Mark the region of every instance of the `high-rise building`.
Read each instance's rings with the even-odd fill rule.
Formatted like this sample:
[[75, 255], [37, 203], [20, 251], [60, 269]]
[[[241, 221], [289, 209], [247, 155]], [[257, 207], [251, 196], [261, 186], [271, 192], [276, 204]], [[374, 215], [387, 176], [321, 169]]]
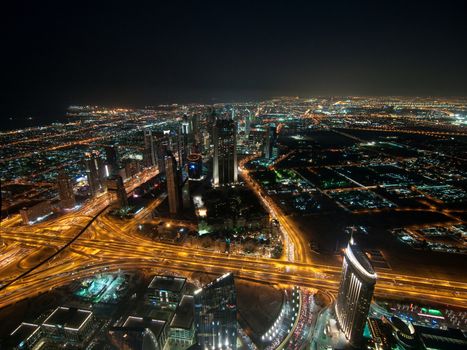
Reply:
[[94, 196], [98, 193], [104, 190], [103, 181], [105, 177], [105, 171], [104, 167], [99, 151], [94, 150], [91, 152], [85, 152], [85, 161], [87, 178], [91, 195]]
[[197, 342], [201, 349], [217, 349], [236, 350], [237, 328], [237, 312], [236, 291], [234, 281], [234, 277], [232, 273], [227, 273], [208, 284], [195, 292], [194, 299], [194, 314]]
[[275, 143], [276, 137], [276, 126], [273, 124], [271, 124], [267, 126], [264, 144], [264, 148], [263, 152], [264, 158], [269, 159], [273, 157], [273, 148]]
[[208, 132], [203, 132], [202, 135], [202, 144], [201, 142], [202, 150], [203, 152], [208, 153], [210, 152], [211, 142], [210, 132], [209, 134]]
[[107, 170], [106, 168], [107, 177], [111, 175], [115, 175], [118, 171], [119, 165], [118, 167], [118, 163], [117, 148], [114, 146], [106, 146], [105, 148], [106, 162]]
[[245, 135], [248, 137], [249, 134], [251, 129], [251, 113], [249, 113], [245, 118]]
[[183, 119], [181, 126], [181, 133], [185, 135], [187, 135], [191, 134], [192, 130], [192, 126], [190, 118], [189, 119], [188, 115], [184, 114]]
[[335, 311], [337, 320], [339, 327], [351, 345], [358, 348], [361, 344], [364, 328], [373, 294], [377, 276], [368, 258], [360, 249], [351, 237], [351, 239], [345, 251], [343, 262], [343, 268], [340, 286], [335, 306]]
[[190, 182], [187, 178], [181, 188], [182, 198], [182, 205], [184, 209], [190, 208], [191, 206], [191, 201], [190, 186]]
[[236, 144], [236, 135], [237, 129], [235, 121], [227, 119], [217, 119], [213, 129], [214, 156], [213, 161], [213, 180], [215, 186], [236, 183], [238, 179]]
[[170, 214], [175, 214], [179, 213], [181, 206], [180, 179], [180, 175], [177, 166], [177, 162], [175, 158], [171, 153], [165, 157], [165, 166], [166, 178], [167, 192], [169, 204], [169, 210]]
[[200, 131], [199, 126], [199, 118], [197, 115], [193, 114], [191, 117], [191, 124], [194, 141], [195, 143], [199, 143], [200, 142], [200, 138], [199, 131]]
[[107, 190], [109, 194], [113, 196], [114, 201], [114, 205], [120, 209], [128, 207], [128, 200], [122, 177], [118, 175], [107, 178]]
[[197, 180], [201, 178], [202, 174], [202, 166], [203, 166], [201, 154], [192, 153], [187, 157], [188, 165], [188, 175], [190, 179]]
[[143, 158], [144, 166], [148, 166], [148, 167], [157, 165], [156, 157], [156, 153], [154, 141], [154, 137], [152, 131], [148, 129], [144, 129], [144, 149]]
[[182, 166], [186, 163], [186, 157], [188, 153], [188, 134], [184, 134], [182, 129], [180, 127], [177, 134], [176, 143], [175, 147], [173, 151], [178, 156], [176, 156], [181, 167]]
[[60, 206], [63, 208], [71, 208], [75, 206], [76, 202], [72, 184], [70, 179], [65, 172], [61, 171], [59, 174], [57, 181], [59, 195], [60, 201]]

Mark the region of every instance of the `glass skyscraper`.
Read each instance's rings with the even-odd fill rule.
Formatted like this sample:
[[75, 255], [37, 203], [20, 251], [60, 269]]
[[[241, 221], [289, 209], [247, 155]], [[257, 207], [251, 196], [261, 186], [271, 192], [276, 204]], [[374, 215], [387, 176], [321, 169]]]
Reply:
[[234, 282], [234, 277], [232, 273], [228, 273], [218, 278], [195, 292], [194, 299], [194, 312], [197, 341], [202, 349], [217, 349], [236, 350], [237, 326], [237, 313], [236, 292]]
[[236, 137], [237, 129], [235, 120], [223, 119], [217, 119], [213, 129], [214, 156], [213, 159], [213, 181], [215, 186], [236, 183], [238, 180], [236, 142]]

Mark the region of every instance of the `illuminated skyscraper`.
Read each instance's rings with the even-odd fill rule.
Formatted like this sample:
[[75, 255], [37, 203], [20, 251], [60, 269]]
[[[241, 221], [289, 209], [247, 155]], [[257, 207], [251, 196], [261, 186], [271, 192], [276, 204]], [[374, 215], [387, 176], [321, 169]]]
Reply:
[[235, 121], [227, 119], [217, 119], [213, 129], [214, 156], [213, 161], [213, 180], [215, 186], [228, 184], [237, 182], [238, 178], [236, 144], [236, 135], [237, 129]]
[[199, 127], [199, 119], [197, 115], [192, 115], [191, 118], [191, 124], [194, 142], [194, 143], [198, 143], [200, 142]]
[[[177, 133], [177, 137], [175, 142], [175, 149], [172, 150], [177, 155], [178, 161], [181, 167], [186, 163], [186, 158], [188, 154], [188, 150], [190, 131], [190, 126], [189, 122], [183, 122], [179, 128]], [[188, 116], [184, 116], [184, 118], [186, 117]]]
[[194, 299], [194, 313], [197, 342], [201, 349], [217, 349], [236, 350], [237, 328], [237, 312], [236, 291], [234, 281], [234, 277], [232, 273], [228, 273], [218, 278], [195, 292]]
[[104, 172], [105, 172], [104, 167], [102, 160], [98, 151], [94, 150], [95, 151], [85, 153], [86, 173], [91, 195], [94, 196], [100, 192], [104, 189], [103, 183], [104, 177], [105, 179]]
[[181, 133], [184, 135], [188, 135], [192, 133], [192, 126], [190, 118], [189, 119], [188, 115], [184, 114], [183, 119], [181, 126]]
[[115, 146], [106, 146], [105, 148], [106, 162], [107, 169], [106, 170], [106, 175], [108, 178], [108, 176], [116, 174], [118, 170], [118, 163], [117, 150]]
[[182, 206], [185, 209], [190, 208], [191, 206], [190, 184], [190, 182], [187, 178], [186, 181], [182, 184], [181, 188]]
[[267, 126], [264, 144], [264, 149], [263, 153], [265, 158], [269, 159], [273, 157], [273, 149], [275, 142], [277, 134], [276, 133], [276, 126], [273, 124], [271, 124]]
[[245, 130], [244, 130], [247, 137], [249, 135], [251, 128], [251, 114], [248, 114], [245, 118]]
[[169, 210], [170, 214], [178, 214], [181, 207], [181, 202], [180, 175], [177, 167], [177, 163], [175, 158], [172, 154], [165, 156], [165, 164], [167, 192], [169, 204]]
[[171, 149], [172, 145], [172, 141], [170, 135], [166, 133], [159, 133], [154, 139], [154, 145], [155, 157], [159, 172], [161, 174], [165, 173], [165, 157]]
[[57, 181], [59, 195], [60, 201], [60, 206], [64, 208], [71, 208], [75, 206], [76, 202], [72, 184], [70, 179], [65, 172], [61, 171], [59, 174]]
[[156, 151], [155, 147], [153, 134], [151, 130], [145, 128], [144, 133], [144, 151], [143, 156], [144, 166], [153, 166], [157, 165], [156, 156]]
[[376, 274], [370, 262], [367, 257], [351, 239], [345, 251], [341, 281], [339, 290], [335, 306], [335, 311], [338, 324], [340, 328], [351, 345], [358, 348], [361, 342], [364, 328], [373, 294], [376, 281]]

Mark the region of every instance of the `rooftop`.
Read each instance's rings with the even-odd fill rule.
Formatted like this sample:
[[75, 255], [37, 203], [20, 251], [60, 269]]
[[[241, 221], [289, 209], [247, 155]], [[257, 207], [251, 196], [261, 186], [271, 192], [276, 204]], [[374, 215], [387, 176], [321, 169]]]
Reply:
[[19, 344], [28, 340], [37, 332], [40, 330], [39, 326], [35, 324], [22, 322], [10, 335], [10, 336], [12, 340], [12, 344]]
[[369, 278], [376, 279], [376, 274], [368, 258], [354, 242], [352, 238], [346, 250], [346, 257], [351, 261], [352, 265], [360, 271], [364, 275]]
[[50, 314], [48, 318], [44, 321], [43, 326], [50, 327], [61, 326], [69, 330], [78, 331], [84, 324], [92, 315], [92, 311], [73, 308], [63, 307], [58, 307]]
[[152, 331], [154, 335], [158, 338], [162, 332], [165, 326], [166, 322], [162, 320], [157, 320], [153, 319], [134, 316], [129, 316], [123, 325], [124, 328], [133, 329], [144, 329], [146, 328]]
[[177, 309], [173, 319], [171, 323], [171, 328], [177, 328], [188, 329], [192, 327], [193, 321], [194, 297], [192, 296], [184, 295], [181, 300], [180, 304]]
[[148, 287], [148, 288], [175, 292], [181, 292], [186, 283], [186, 278], [175, 277], [169, 276], [160, 276], [158, 275], [153, 278]]

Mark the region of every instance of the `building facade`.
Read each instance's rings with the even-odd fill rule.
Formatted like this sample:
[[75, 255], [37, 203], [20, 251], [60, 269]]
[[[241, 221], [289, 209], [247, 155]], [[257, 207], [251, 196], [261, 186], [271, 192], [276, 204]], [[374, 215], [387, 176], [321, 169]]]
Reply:
[[156, 151], [155, 147], [154, 137], [152, 131], [148, 129], [144, 130], [144, 148], [143, 159], [144, 165], [148, 167], [157, 165]]
[[119, 167], [118, 162], [117, 147], [115, 146], [105, 146], [106, 163], [108, 175], [107, 176], [111, 175], [115, 175], [118, 171]]
[[169, 212], [173, 215], [178, 214], [181, 208], [181, 198], [180, 179], [180, 175], [177, 166], [177, 162], [174, 156], [170, 154], [165, 157], [165, 168], [166, 176], [167, 192], [169, 204]]
[[57, 181], [57, 185], [59, 194], [60, 202], [60, 206], [63, 208], [71, 208], [75, 206], [76, 202], [72, 184], [70, 179], [66, 173], [62, 171], [59, 174]]
[[346, 338], [352, 346], [358, 348], [361, 343], [364, 329], [369, 309], [373, 294], [377, 276], [370, 262], [367, 257], [354, 242], [352, 237], [345, 251], [341, 281], [335, 307], [336, 318], [340, 329], [344, 334]]
[[237, 335], [237, 312], [236, 291], [234, 281], [234, 277], [232, 273], [228, 273], [218, 278], [195, 292], [194, 299], [194, 312], [196, 335], [198, 345], [203, 349], [218, 349], [233, 350], [237, 349], [236, 343]]
[[264, 158], [270, 159], [273, 158], [274, 154], [273, 150], [277, 136], [276, 127], [274, 124], [270, 124], [268, 125], [267, 125], [265, 138], [264, 145], [263, 154]]
[[95, 195], [104, 190], [104, 185], [103, 185], [105, 177], [105, 172], [104, 165], [99, 152], [94, 150], [94, 151], [85, 153], [85, 157], [86, 173], [90, 192], [91, 196], [95, 196]]
[[235, 120], [223, 119], [217, 119], [213, 129], [213, 142], [214, 146], [213, 169], [213, 181], [215, 186], [224, 185], [235, 183], [238, 181], [237, 156], [236, 148], [237, 144], [237, 139], [236, 137], [237, 129]]

